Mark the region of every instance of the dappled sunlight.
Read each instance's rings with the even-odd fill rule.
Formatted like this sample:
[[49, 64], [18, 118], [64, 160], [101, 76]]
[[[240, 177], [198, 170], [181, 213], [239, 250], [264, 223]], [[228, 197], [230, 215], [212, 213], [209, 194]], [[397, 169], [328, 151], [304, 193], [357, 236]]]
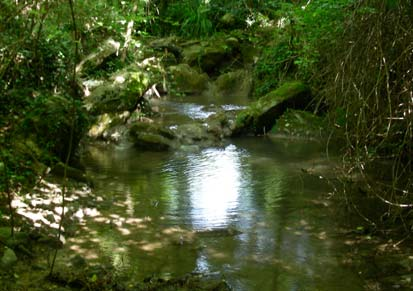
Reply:
[[79, 246], [81, 245], [74, 245], [69, 248], [69, 249], [73, 251], [78, 255], [80, 255], [84, 258], [91, 261], [95, 261], [99, 259], [99, 253], [95, 250], [91, 249], [86, 246], [84, 247]]
[[210, 257], [214, 259], [227, 259], [232, 255], [223, 250], [213, 249], [207, 249], [207, 252]]
[[153, 242], [143, 241], [142, 243], [141, 241], [140, 249], [144, 251], [151, 252], [156, 251], [154, 250], [161, 249], [163, 247], [163, 243], [161, 242]]
[[[224, 268], [236, 273], [248, 270], [254, 276], [262, 276], [258, 268], [263, 267], [263, 275], [271, 269], [281, 272], [286, 280], [314, 280], [322, 270], [317, 256], [323, 257], [323, 264], [337, 268], [339, 262], [334, 255], [331, 232], [319, 226], [324, 216], [316, 217], [314, 213], [323, 213], [330, 204], [323, 191], [317, 192], [305, 187], [306, 180], [297, 165], [301, 157], [284, 161], [284, 156], [278, 160], [260, 151], [252, 156], [237, 146], [231, 145], [223, 148], [210, 148], [197, 152], [166, 154], [131, 151], [126, 155], [116, 151], [108, 153], [98, 151], [94, 153], [93, 164], [100, 172], [95, 179], [95, 189], [92, 195], [97, 208], [85, 207], [73, 212], [73, 216], [84, 222], [76, 233], [81, 240], [69, 239], [67, 245], [72, 256], [76, 254], [90, 258], [92, 263], [106, 261], [119, 272], [131, 272], [139, 277], [143, 274], [165, 272], [179, 273], [197, 271], [215, 272]], [[284, 147], [276, 146], [271, 145], [276, 153], [287, 153]], [[305, 164], [310, 158], [302, 158]]]
[[[39, 228], [43, 226], [57, 230], [60, 222], [62, 211], [62, 185], [58, 183], [54, 183], [45, 180], [41, 180], [31, 193], [23, 194], [20, 193], [13, 196], [12, 207], [16, 209], [16, 213], [25, 219], [31, 221], [31, 224]], [[75, 211], [71, 215], [77, 219], [80, 220], [84, 218], [83, 212], [86, 212], [86, 215], [92, 214], [95, 210], [87, 208], [83, 209], [76, 209], [70, 205], [73, 202], [86, 197], [90, 194], [90, 189], [85, 186], [78, 186], [75, 191], [72, 191], [73, 185], [68, 188], [65, 198], [65, 202], [68, 206], [65, 207], [65, 214]]]
[[131, 234], [132, 233], [129, 229], [121, 227], [118, 227], [117, 229], [122, 235], [126, 236]]
[[319, 239], [322, 240], [326, 240], [327, 238], [327, 233], [325, 231], [321, 231], [323, 232], [318, 232], [320, 233], [316, 234]]

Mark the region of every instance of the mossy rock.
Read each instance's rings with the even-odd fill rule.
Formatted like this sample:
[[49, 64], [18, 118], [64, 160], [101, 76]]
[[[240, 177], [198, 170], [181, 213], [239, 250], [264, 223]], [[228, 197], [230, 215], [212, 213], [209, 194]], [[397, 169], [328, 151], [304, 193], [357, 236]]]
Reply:
[[0, 267], [5, 268], [10, 268], [16, 264], [18, 260], [18, 259], [15, 253], [12, 249], [6, 247], [2, 257], [0, 259]]
[[232, 112], [226, 112], [222, 110], [223, 111], [219, 111], [212, 115], [208, 117], [206, 121], [208, 133], [213, 135], [214, 137], [218, 139], [222, 139], [231, 135], [231, 129], [230, 129], [232, 122], [234, 113]]
[[93, 74], [97, 69], [105, 60], [114, 55], [118, 52], [120, 47], [120, 43], [113, 40], [113, 39], [109, 38], [102, 43], [101, 46], [96, 49], [96, 51], [90, 54], [83, 59], [76, 67], [76, 71], [79, 76], [83, 76], [87, 74]]
[[113, 75], [110, 80], [97, 87], [91, 92], [89, 96], [85, 97], [85, 106], [91, 114], [100, 115], [106, 113], [129, 111], [133, 110], [140, 99], [149, 87], [150, 83], [150, 75], [144, 72], [124, 70]]
[[219, 23], [221, 27], [226, 28], [234, 28], [237, 20], [235, 15], [231, 13], [226, 13], [219, 19]]
[[301, 82], [297, 81], [285, 83], [277, 89], [262, 97], [257, 101], [252, 104], [246, 109], [240, 112], [237, 116], [233, 131], [233, 135], [243, 134], [244, 133], [263, 134], [270, 131], [276, 122], [276, 121], [288, 108], [301, 109], [308, 107], [311, 101], [311, 96], [309, 87]]
[[276, 134], [280, 134], [299, 137], [314, 138], [323, 138], [325, 130], [327, 126], [325, 119], [312, 113], [307, 111], [288, 109], [278, 120], [274, 127], [272, 128], [271, 132]]
[[209, 79], [207, 74], [198, 72], [197, 70], [191, 67], [187, 64], [181, 64], [169, 67], [169, 75], [170, 91], [174, 91], [179, 92], [190, 94], [195, 94], [203, 92], [207, 87]]
[[200, 143], [211, 140], [211, 136], [207, 133], [207, 127], [200, 123], [190, 123], [188, 124], [183, 124], [176, 127], [175, 133], [178, 138], [182, 144], [191, 145], [191, 144]]
[[237, 38], [233, 37], [228, 37], [216, 36], [207, 41], [193, 43], [185, 47], [182, 52], [183, 62], [189, 64], [190, 66], [197, 67], [204, 72], [208, 73], [208, 75], [215, 75], [230, 64], [232, 64], [234, 58], [236, 57], [239, 50], [239, 42]]
[[159, 125], [151, 123], [139, 122], [132, 125], [129, 130], [129, 135], [131, 140], [136, 147], [146, 150], [150, 150], [159, 151], [168, 150], [172, 148], [176, 148], [176, 144], [175, 137], [174, 133], [170, 130]]
[[162, 53], [163, 62], [167, 64], [171, 64], [175, 63], [181, 59], [182, 49], [179, 45], [179, 40], [180, 39], [175, 36], [168, 36], [170, 37], [163, 38], [159, 38], [152, 41], [149, 44], [150, 47], [159, 52]]
[[99, 115], [93, 123], [88, 132], [88, 137], [95, 139], [99, 139], [114, 142], [118, 142], [123, 136], [126, 130], [125, 124], [128, 119], [131, 115], [129, 111], [127, 111], [120, 113], [106, 113]]
[[218, 77], [213, 84], [212, 94], [215, 96], [224, 96], [249, 97], [252, 87], [252, 78], [251, 74], [249, 74], [247, 70], [241, 70], [243, 69], [222, 74]]

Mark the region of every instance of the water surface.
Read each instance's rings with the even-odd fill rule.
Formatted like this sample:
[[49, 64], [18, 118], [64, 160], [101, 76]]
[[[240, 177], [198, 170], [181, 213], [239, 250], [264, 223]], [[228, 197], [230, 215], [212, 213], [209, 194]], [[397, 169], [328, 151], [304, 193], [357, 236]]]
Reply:
[[195, 152], [144, 152], [125, 145], [106, 148], [91, 145], [84, 159], [88, 171], [95, 179], [96, 209], [90, 210], [79, 234], [68, 242], [72, 249], [91, 261], [111, 263], [119, 274], [124, 274], [136, 281], [152, 276], [180, 276], [192, 272], [199, 272], [222, 275], [235, 290], [363, 290], [359, 276], [342, 264], [346, 249], [336, 230], [340, 222], [335, 209], [328, 199], [331, 189], [326, 180], [303, 172], [302, 168], [309, 169], [329, 164], [321, 144], [304, 141], [279, 140], [266, 137], [252, 137], [229, 140], [226, 146], [218, 148], [209, 148]]

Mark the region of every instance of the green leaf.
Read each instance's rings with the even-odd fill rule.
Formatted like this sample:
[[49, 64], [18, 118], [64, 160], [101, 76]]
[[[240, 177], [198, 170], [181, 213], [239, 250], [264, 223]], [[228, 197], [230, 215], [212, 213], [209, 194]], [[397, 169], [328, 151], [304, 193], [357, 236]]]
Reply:
[[97, 281], [97, 275], [96, 274], [92, 274], [94, 275], [90, 278], [90, 282], [92, 282], [93, 283]]

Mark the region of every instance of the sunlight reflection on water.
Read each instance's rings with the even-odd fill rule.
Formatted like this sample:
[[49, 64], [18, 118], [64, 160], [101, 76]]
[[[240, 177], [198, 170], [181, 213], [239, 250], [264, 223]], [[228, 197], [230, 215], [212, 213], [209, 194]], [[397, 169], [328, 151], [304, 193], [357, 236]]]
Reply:
[[[97, 259], [102, 252], [120, 274], [131, 272], [131, 277], [139, 281], [152, 274], [172, 274], [178, 277], [191, 272], [222, 273], [236, 290], [360, 290], [356, 275], [340, 266], [339, 257], [343, 255], [340, 242], [334, 239], [335, 226], [331, 208], [311, 201], [319, 201], [330, 187], [317, 177], [302, 174], [299, 167], [309, 167], [320, 159], [320, 151], [307, 143], [302, 144], [279, 141], [274, 142], [269, 139], [245, 138], [232, 141], [232, 145], [222, 148], [210, 148], [194, 152], [143, 152], [135, 149], [109, 150], [90, 149], [91, 155], [87, 161], [88, 171], [95, 176], [95, 195], [102, 196], [99, 208], [101, 217], [90, 217], [84, 232], [83, 243], [72, 249], [85, 254], [92, 253]], [[340, 278], [347, 278], [341, 283]]]
[[238, 199], [241, 191], [242, 180], [240, 157], [241, 153], [232, 145], [224, 149], [208, 149], [190, 159], [188, 168], [189, 188], [191, 204], [191, 214], [194, 226], [198, 228], [204, 228], [221, 226], [229, 224], [228, 220], [231, 214], [237, 207], [239, 203]]

